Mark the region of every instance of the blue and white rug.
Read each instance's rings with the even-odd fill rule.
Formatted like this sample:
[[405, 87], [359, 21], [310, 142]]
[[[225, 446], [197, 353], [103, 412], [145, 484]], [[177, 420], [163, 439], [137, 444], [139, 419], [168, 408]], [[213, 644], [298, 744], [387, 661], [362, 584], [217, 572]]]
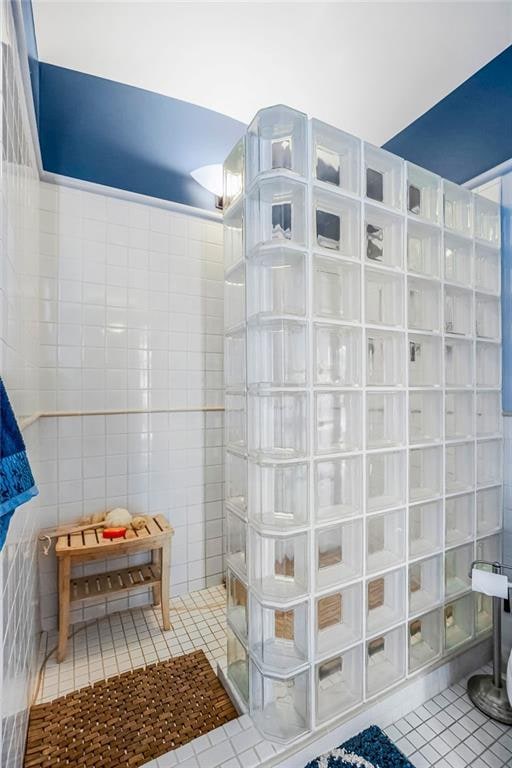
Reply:
[[340, 746], [320, 756], [308, 764], [305, 768], [414, 768], [413, 764], [409, 761], [381, 729], [373, 725], [345, 742]]

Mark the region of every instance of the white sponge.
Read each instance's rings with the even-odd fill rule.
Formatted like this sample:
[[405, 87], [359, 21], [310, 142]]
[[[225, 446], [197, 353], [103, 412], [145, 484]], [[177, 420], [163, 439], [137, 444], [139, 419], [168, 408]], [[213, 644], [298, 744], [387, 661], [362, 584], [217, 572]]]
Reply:
[[130, 527], [132, 519], [132, 516], [128, 510], [124, 508], [115, 508], [106, 514], [104, 523], [106, 527]]

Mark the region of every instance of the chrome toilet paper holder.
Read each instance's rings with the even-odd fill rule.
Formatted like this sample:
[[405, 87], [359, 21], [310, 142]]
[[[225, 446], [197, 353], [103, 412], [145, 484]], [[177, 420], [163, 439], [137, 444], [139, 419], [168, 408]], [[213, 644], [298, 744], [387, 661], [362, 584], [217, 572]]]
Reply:
[[[505, 683], [502, 676], [501, 639], [501, 626], [502, 622], [501, 609], [501, 597], [492, 597], [493, 652], [493, 674], [480, 674], [472, 676], [468, 681], [467, 687], [469, 698], [478, 709], [491, 718], [508, 725], [512, 725], [512, 709], [508, 697]], [[503, 570], [512, 570], [512, 566], [496, 561], [474, 560], [471, 565], [469, 576], [471, 580], [473, 568], [478, 565], [486, 565], [492, 567], [492, 572], [501, 575]]]

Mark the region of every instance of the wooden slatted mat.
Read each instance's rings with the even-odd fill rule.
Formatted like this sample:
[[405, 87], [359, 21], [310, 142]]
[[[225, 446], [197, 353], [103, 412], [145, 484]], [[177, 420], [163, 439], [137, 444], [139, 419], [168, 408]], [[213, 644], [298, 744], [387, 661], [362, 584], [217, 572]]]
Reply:
[[135, 768], [222, 725], [239, 716], [202, 650], [122, 674], [94, 684], [47, 703], [36, 705], [31, 708], [24, 768], [55, 768], [62, 765], [71, 768]]

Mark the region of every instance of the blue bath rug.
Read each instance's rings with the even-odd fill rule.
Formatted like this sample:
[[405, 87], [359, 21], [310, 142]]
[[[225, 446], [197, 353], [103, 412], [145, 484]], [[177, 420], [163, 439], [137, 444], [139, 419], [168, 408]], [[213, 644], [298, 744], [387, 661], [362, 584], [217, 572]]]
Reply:
[[338, 748], [326, 753], [309, 763], [305, 768], [414, 768], [413, 764], [407, 759], [381, 729], [373, 725], [345, 742]]

